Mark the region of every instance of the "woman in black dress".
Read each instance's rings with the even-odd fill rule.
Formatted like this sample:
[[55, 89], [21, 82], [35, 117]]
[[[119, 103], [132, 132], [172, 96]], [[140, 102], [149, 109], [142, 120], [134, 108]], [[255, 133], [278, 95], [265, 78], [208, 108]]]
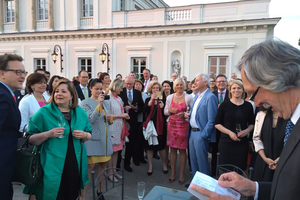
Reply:
[[215, 121], [215, 127], [221, 132], [221, 136], [219, 142], [219, 149], [220, 155], [219, 160], [219, 164], [231, 164], [236, 166], [242, 169], [242, 170], [246, 170], [247, 165], [248, 145], [248, 140], [247, 135], [253, 130], [254, 124], [254, 117], [252, 105], [248, 102], [244, 101], [245, 94], [243, 84], [240, 80], [234, 80], [229, 86], [229, 97], [230, 101], [224, 102], [220, 105]]
[[151, 94], [151, 97], [150, 97], [145, 100], [145, 104], [144, 109], [147, 116], [146, 120], [143, 125], [144, 128], [147, 127], [147, 124], [150, 118], [153, 121], [156, 131], [158, 135], [157, 137], [158, 141], [158, 145], [149, 145], [147, 140], [145, 140], [145, 144], [144, 146], [147, 152], [147, 156], [149, 164], [147, 175], [151, 176], [153, 171], [152, 161], [153, 157], [153, 151], [159, 151], [162, 160], [163, 170], [164, 174], [168, 173], [167, 165], [165, 148], [166, 144], [166, 131], [164, 111], [165, 102], [165, 98], [159, 97], [159, 94], [161, 94], [161, 90], [162, 88], [160, 84], [156, 81], [151, 81], [148, 85], [147, 89], [147, 93]]

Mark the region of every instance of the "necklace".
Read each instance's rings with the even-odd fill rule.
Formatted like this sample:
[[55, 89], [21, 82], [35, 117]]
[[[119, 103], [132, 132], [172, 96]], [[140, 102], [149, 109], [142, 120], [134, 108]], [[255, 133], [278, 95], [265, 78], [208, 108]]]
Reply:
[[184, 92], [181, 96], [178, 97], [175, 92], [175, 97], [178, 98], [182, 98], [184, 96]]

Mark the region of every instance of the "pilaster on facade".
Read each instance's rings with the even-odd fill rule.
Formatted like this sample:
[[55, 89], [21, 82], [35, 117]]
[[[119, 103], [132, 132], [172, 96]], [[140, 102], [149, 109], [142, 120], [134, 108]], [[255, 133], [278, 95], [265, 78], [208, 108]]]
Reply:
[[4, 12], [4, 6], [3, 8], [4, 4], [4, 0], [0, 0], [0, 10], [1, 12], [2, 14], [0, 14], [0, 32], [1, 34], [4, 30], [4, 14], [2, 12], [3, 10]]

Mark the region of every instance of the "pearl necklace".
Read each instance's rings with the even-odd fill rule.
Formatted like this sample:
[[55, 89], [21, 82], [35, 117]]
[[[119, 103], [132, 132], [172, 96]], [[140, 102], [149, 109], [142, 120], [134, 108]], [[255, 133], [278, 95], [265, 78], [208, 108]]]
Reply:
[[176, 95], [176, 92], [175, 95], [176, 98], [182, 98], [184, 95], [184, 93], [179, 97]]

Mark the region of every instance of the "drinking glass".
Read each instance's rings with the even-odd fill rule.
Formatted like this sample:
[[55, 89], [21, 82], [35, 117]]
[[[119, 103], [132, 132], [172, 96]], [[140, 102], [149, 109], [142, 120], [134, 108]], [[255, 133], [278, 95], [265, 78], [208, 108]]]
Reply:
[[142, 200], [144, 196], [145, 190], [145, 182], [138, 182], [137, 185], [137, 193], [139, 200]]
[[[190, 106], [187, 106], [187, 108], [186, 113], [189, 114], [190, 114]], [[184, 119], [187, 121], [189, 121], [189, 119]]]
[[[64, 128], [65, 124], [65, 120], [66, 120], [64, 115], [63, 114], [59, 116], [58, 121], [58, 126], [62, 128]], [[57, 137], [59, 138], [65, 138], [65, 136], [63, 135], [61, 136]]]
[[236, 129], [237, 135], [240, 131], [241, 133], [241, 124], [236, 124]]

